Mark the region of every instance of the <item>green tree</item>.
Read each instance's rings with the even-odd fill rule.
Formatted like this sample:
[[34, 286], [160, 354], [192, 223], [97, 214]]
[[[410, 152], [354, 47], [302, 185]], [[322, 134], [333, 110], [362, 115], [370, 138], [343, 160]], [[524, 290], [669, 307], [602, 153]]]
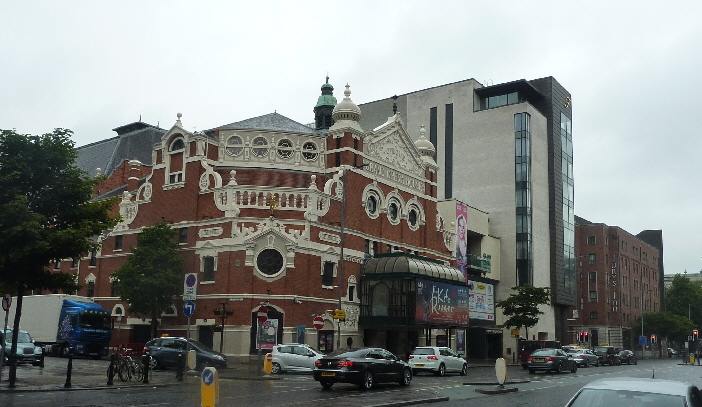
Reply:
[[[56, 129], [52, 132], [39, 136], [19, 134], [13, 130], [0, 130], [0, 228], [0, 284], [17, 296], [12, 345], [12, 353], [16, 352], [17, 335], [21, 316], [23, 294], [28, 290], [74, 290], [78, 288], [75, 275], [54, 271], [47, 266], [57, 259], [75, 258], [97, 249], [100, 243], [95, 237], [116, 224], [117, 219], [109, 214], [117, 200], [92, 201], [92, 196], [96, 181], [75, 166], [76, 152], [70, 138], [72, 131], [64, 129]], [[9, 376], [10, 385], [14, 386], [16, 366], [12, 363]]]
[[163, 220], [153, 226], [144, 228], [138, 239], [138, 247], [133, 248], [125, 264], [119, 269], [112, 273], [118, 291], [122, 300], [129, 302], [130, 306], [130, 311], [151, 318], [152, 337], [156, 336], [158, 317], [172, 305], [174, 297], [182, 290], [183, 268], [183, 261], [178, 252], [177, 231], [171, 227]]
[[538, 323], [540, 315], [545, 313], [539, 310], [539, 305], [546, 305], [550, 303], [550, 289], [547, 287], [534, 287], [530, 285], [524, 285], [511, 288], [516, 291], [506, 299], [495, 304], [502, 309], [504, 315], [508, 319], [503, 323], [503, 327], [510, 328], [519, 328], [524, 327], [526, 331], [526, 336], [528, 339], [528, 328], [535, 326]]
[[667, 312], [686, 317], [690, 317], [697, 327], [702, 326], [702, 283], [689, 281], [691, 280], [685, 276], [679, 274], [674, 276], [671, 285], [665, 291], [665, 309]]
[[[687, 318], [687, 316], [681, 316], [668, 312], [666, 313], [659, 312], [655, 313], [647, 313], [643, 314], [643, 320], [644, 334], [649, 338], [652, 334], [656, 334], [658, 338], [666, 338], [670, 341], [682, 342], [686, 341], [688, 335], [690, 335], [695, 326], [694, 322]], [[640, 318], [638, 327], [642, 326]]]

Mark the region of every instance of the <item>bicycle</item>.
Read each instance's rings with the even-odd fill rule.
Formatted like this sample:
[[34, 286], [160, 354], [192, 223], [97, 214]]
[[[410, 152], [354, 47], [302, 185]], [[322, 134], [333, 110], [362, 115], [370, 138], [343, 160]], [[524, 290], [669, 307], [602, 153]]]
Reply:
[[142, 364], [132, 359], [131, 355], [126, 355], [122, 357], [118, 372], [121, 381], [127, 381], [133, 378], [139, 382], [143, 381], [143, 375], [144, 373]]

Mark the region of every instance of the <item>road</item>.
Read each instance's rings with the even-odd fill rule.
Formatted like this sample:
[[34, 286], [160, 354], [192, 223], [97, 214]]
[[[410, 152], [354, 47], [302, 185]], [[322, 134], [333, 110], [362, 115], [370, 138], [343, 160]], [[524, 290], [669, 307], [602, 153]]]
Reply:
[[[688, 381], [702, 388], [702, 366], [679, 365], [679, 359], [640, 360], [638, 365], [608, 366], [581, 368], [575, 374], [569, 373], [558, 374], [544, 373], [531, 374], [517, 366], [509, 366], [507, 387], [518, 388], [517, 392], [492, 395], [480, 393], [475, 389], [495, 389], [496, 385], [478, 384], [495, 381], [494, 369], [489, 367], [470, 368], [467, 376], [453, 375], [438, 377], [423, 373], [414, 377], [411, 385], [405, 388], [395, 384], [381, 385], [370, 391], [362, 391], [356, 385], [336, 384], [331, 390], [325, 390], [308, 374], [284, 374], [280, 380], [244, 380], [220, 379], [220, 406], [246, 405], [251, 407], [320, 405], [331, 406], [370, 406], [391, 403], [401, 398], [420, 398], [427, 394], [431, 394], [447, 397], [448, 401], [431, 404], [435, 406], [464, 406], [472, 402], [489, 403], [489, 407], [550, 407], [563, 406], [572, 395], [587, 382], [601, 378], [622, 376], [648, 378], [652, 377]], [[165, 386], [135, 387], [118, 387], [96, 390], [62, 391], [43, 391], [0, 394], [0, 404], [4, 407], [35, 406], [39, 407], [48, 406], [114, 406], [195, 407], [200, 406], [200, 382], [195, 376], [183, 382]], [[80, 360], [81, 364], [97, 364], [95, 369], [104, 370], [105, 361]], [[160, 372], [171, 376], [172, 372]]]

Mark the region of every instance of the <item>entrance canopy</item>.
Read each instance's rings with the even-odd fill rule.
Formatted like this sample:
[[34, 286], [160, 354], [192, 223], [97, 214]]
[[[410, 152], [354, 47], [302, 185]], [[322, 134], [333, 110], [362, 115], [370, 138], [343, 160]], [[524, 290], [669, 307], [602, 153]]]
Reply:
[[367, 261], [364, 268], [364, 274], [369, 277], [376, 277], [397, 278], [410, 275], [416, 277], [420, 276], [452, 282], [457, 282], [465, 284], [465, 276], [457, 269], [438, 261], [426, 258], [410, 255], [406, 253], [393, 253], [391, 254], [382, 254], [372, 258]]

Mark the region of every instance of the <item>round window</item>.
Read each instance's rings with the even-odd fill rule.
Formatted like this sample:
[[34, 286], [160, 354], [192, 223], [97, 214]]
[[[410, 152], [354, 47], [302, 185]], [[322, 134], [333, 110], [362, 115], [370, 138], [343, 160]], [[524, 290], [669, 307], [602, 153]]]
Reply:
[[291, 140], [287, 139], [280, 139], [277, 145], [277, 153], [279, 157], [286, 159], [291, 158], [293, 154], [293, 144]]
[[376, 214], [377, 210], [377, 198], [373, 195], [369, 195], [366, 202], [367, 209], [368, 211], [371, 215]]
[[389, 205], [388, 212], [389, 217], [391, 221], [395, 221], [397, 220], [399, 211], [398, 206], [395, 202], [394, 202]]
[[267, 154], [269, 149], [268, 146], [268, 140], [263, 137], [256, 137], [252, 142], [253, 147], [252, 150], [252, 154], [256, 157], [263, 157]]
[[282, 254], [278, 250], [272, 249], [265, 249], [259, 253], [256, 260], [256, 264], [259, 271], [264, 274], [270, 276], [277, 274], [282, 270], [284, 263]]
[[227, 143], [226, 150], [229, 155], [234, 156], [238, 156], [243, 150], [243, 139], [239, 136], [232, 136], [227, 139]]
[[312, 142], [308, 142], [304, 143], [302, 148], [303, 152], [302, 154], [305, 159], [309, 161], [314, 160], [318, 157], [318, 152], [316, 144]]
[[170, 151], [175, 151], [182, 150], [186, 147], [182, 138], [178, 138], [173, 142], [171, 146]]

